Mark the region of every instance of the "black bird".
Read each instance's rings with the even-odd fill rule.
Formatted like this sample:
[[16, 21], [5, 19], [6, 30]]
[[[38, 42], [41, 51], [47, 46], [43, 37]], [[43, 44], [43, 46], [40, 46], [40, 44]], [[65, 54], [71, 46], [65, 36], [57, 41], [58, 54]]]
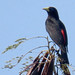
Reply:
[[62, 62], [60, 63], [65, 64], [69, 64], [67, 53], [68, 51], [68, 47], [67, 49], [68, 44], [67, 33], [64, 25], [59, 18], [58, 12], [56, 8], [54, 7], [50, 7], [46, 8], [42, 8], [47, 11], [48, 15], [48, 16], [45, 23], [47, 32], [48, 32], [52, 40], [60, 47], [61, 51], [61, 58]]

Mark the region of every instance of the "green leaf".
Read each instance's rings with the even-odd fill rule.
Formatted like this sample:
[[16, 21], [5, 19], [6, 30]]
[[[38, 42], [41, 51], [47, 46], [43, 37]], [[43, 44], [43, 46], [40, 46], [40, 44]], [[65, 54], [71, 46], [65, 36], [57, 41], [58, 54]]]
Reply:
[[25, 41], [21, 41], [16, 44], [14, 44], [12, 45], [7, 47], [6, 50], [5, 50], [1, 53], [3, 54], [9, 50], [17, 48], [20, 44], [24, 42]]

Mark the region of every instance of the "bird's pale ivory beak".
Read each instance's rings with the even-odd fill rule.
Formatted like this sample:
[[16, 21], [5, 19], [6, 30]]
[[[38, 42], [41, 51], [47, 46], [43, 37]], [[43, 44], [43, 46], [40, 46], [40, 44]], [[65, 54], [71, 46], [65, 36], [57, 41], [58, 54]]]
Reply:
[[47, 8], [43, 8], [43, 10], [49, 11], [49, 7]]

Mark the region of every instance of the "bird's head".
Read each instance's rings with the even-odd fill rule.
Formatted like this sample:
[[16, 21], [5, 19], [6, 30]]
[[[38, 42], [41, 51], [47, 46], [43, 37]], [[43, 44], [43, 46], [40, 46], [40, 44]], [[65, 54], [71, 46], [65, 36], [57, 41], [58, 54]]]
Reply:
[[46, 10], [48, 14], [48, 16], [55, 17], [53, 18], [59, 19], [58, 13], [56, 8], [52, 7], [47, 7], [49, 8], [43, 8], [43, 10]]

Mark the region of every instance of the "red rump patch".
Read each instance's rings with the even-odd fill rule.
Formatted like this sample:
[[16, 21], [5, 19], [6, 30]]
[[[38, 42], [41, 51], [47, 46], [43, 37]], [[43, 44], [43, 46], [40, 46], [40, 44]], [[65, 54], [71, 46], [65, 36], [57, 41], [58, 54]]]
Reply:
[[63, 29], [61, 29], [61, 32], [63, 36], [64, 40], [64, 45], [66, 41], [65, 38], [65, 34]]

